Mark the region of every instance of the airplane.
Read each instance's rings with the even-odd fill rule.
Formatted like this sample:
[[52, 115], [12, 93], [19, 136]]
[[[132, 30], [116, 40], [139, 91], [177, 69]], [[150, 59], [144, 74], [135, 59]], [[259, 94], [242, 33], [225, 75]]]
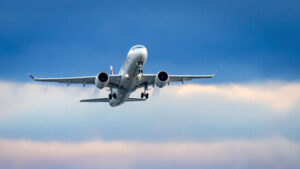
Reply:
[[[108, 102], [111, 107], [118, 106], [126, 102], [145, 101], [148, 99], [149, 95], [147, 92], [149, 86], [157, 87], [161, 88], [167, 85], [171, 82], [182, 82], [194, 79], [209, 78], [214, 77], [214, 74], [208, 75], [170, 75], [165, 71], [160, 71], [156, 74], [143, 74], [143, 68], [146, 62], [148, 55], [147, 49], [142, 45], [135, 45], [130, 49], [122, 66], [118, 74], [114, 74], [113, 67], [110, 67], [110, 75], [104, 72], [100, 72], [95, 76], [71, 77], [59, 78], [36, 78], [32, 75], [29, 75], [33, 80], [43, 82], [51, 82], [66, 83], [68, 87], [72, 83], [85, 85], [90, 84], [94, 85], [100, 89], [106, 88], [110, 91], [107, 98], [97, 98], [80, 100], [80, 102]], [[144, 88], [140, 98], [129, 98], [130, 94], [139, 88]]]

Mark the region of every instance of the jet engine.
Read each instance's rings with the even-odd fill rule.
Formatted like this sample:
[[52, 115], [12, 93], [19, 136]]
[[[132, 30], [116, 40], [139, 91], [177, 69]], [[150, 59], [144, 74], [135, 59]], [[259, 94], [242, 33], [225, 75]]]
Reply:
[[95, 80], [95, 85], [100, 89], [104, 88], [105, 86], [106, 88], [109, 82], [109, 77], [107, 73], [103, 72], [99, 73], [98, 73]]
[[164, 71], [160, 71], [159, 74], [158, 72], [155, 78], [155, 83], [157, 87], [161, 88], [165, 86], [165, 85], [169, 83], [169, 78], [168, 73]]

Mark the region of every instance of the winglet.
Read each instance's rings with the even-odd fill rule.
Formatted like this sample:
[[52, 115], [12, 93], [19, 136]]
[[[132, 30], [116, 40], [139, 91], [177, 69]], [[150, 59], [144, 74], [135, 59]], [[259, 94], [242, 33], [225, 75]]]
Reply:
[[29, 77], [34, 80], [36, 80], [33, 75], [30, 74]]

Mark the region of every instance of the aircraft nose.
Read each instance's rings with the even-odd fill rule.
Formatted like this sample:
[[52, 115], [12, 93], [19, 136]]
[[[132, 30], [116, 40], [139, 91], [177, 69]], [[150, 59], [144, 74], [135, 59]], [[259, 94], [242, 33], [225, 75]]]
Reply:
[[148, 55], [146, 47], [142, 45], [136, 45], [130, 49], [129, 53], [134, 53], [136, 58], [138, 61], [142, 61], [145, 62], [147, 58], [147, 54]]
[[143, 48], [142, 54], [145, 61], [147, 58], [147, 54], [148, 56], [147, 49], [145, 48]]
[[141, 57], [144, 62], [147, 58], [148, 52], [147, 54], [147, 49], [144, 47], [139, 49], [139, 54]]

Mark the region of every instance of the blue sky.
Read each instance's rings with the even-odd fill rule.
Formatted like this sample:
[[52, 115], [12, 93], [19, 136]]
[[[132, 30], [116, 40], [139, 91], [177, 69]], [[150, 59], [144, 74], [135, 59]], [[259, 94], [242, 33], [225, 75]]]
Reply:
[[148, 48], [149, 56], [145, 72], [156, 72], [163, 69], [171, 73], [213, 73], [217, 71], [218, 77], [212, 82], [245, 82], [270, 79], [295, 81], [299, 79], [299, 63], [300, 15], [296, 6], [300, 6], [298, 1], [199, 1], [118, 1], [114, 2], [110, 1], [54, 1], [1, 1], [0, 24], [0, 71], [1, 79], [24, 81], [28, 80], [26, 76], [29, 72], [41, 76], [67, 76], [92, 75], [104, 70], [108, 71], [109, 65], [113, 64], [117, 70], [123, 61], [130, 47], [136, 44], [143, 44]]
[[[33, 1], [0, 1], [0, 168], [98, 168], [197, 168], [201, 167], [206, 168], [299, 168], [300, 144], [300, 111], [300, 84], [299, 80], [300, 64], [300, 22], [299, 1], [260, 0], [244, 1], [118, 1]], [[78, 102], [81, 98], [108, 97], [106, 90], [95, 94], [95, 87], [91, 85], [84, 88], [74, 84], [67, 88], [65, 85], [38, 83], [34, 82], [28, 77], [28, 73], [40, 77], [54, 77], [94, 75], [102, 71], [109, 72], [109, 66], [113, 65], [117, 73], [129, 49], [135, 44], [144, 44], [148, 50], [148, 59], [144, 69], [144, 73], [156, 73], [161, 70], [165, 70], [171, 74], [204, 74], [217, 73], [215, 78], [189, 82], [185, 85], [176, 84], [163, 88], [157, 96], [150, 91], [150, 99], [144, 103], [127, 103], [114, 109], [105, 104], [83, 104]], [[132, 95], [138, 97], [140, 90]]]

